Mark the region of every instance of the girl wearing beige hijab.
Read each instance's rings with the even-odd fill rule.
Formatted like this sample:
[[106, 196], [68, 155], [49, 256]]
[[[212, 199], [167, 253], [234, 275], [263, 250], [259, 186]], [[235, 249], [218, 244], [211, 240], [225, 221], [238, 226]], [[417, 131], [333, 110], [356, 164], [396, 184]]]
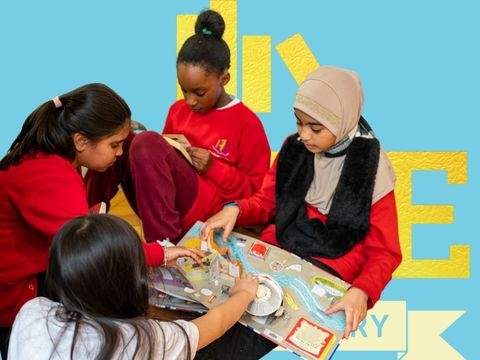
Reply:
[[395, 176], [391, 164], [370, 127], [361, 115], [363, 92], [359, 77], [355, 72], [331, 66], [321, 66], [307, 76], [297, 91], [294, 102], [294, 111], [298, 133], [288, 136], [271, 168], [265, 177], [261, 188], [254, 196], [231, 203], [204, 224], [201, 231], [205, 237], [212, 228], [224, 228], [223, 238], [227, 238], [234, 226], [268, 224], [260, 236], [263, 240], [286, 249], [294, 253], [350, 283], [351, 287], [341, 299], [327, 309], [326, 314], [342, 310], [346, 313], [346, 329], [343, 337], [348, 338], [351, 332], [356, 330], [370, 308], [377, 302], [402, 259], [399, 241], [396, 204], [394, 192]]

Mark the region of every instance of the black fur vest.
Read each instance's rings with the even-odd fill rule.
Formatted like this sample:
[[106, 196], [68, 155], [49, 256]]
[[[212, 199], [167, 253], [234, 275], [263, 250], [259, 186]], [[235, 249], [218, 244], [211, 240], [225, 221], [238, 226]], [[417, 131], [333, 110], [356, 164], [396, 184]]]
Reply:
[[302, 257], [320, 256], [330, 258], [340, 257], [349, 251], [358, 242], [366, 236], [370, 228], [369, 221], [372, 198], [379, 158], [380, 148], [378, 140], [360, 137], [354, 138], [347, 150], [345, 161], [333, 199], [327, 220], [325, 224], [318, 219], [308, 219], [304, 200], [313, 178], [314, 172], [314, 154], [307, 150], [296, 134], [289, 137], [281, 148], [278, 158], [276, 180], [276, 214], [275, 219], [277, 240], [282, 247]]

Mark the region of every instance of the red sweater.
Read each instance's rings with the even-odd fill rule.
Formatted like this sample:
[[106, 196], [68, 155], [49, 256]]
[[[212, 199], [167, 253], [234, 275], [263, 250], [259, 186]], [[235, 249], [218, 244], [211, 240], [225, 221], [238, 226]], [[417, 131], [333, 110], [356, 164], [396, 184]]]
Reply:
[[[40, 153], [33, 157], [25, 158], [20, 165], [10, 167], [5, 171], [0, 171], [0, 327], [10, 327], [17, 312], [24, 303], [37, 295], [37, 284], [36, 275], [47, 270], [48, 252], [53, 236], [64, 223], [75, 217], [88, 214], [89, 210], [86, 199], [86, 193], [81, 176], [68, 160], [59, 156]], [[163, 260], [163, 250], [157, 243], [145, 245], [148, 265], [160, 265]]]
[[[342, 278], [353, 286], [362, 289], [369, 297], [369, 308], [373, 306], [380, 297], [381, 293], [392, 277], [392, 273], [398, 267], [402, 258], [398, 232], [397, 213], [394, 192], [392, 191], [372, 205], [370, 219], [370, 231], [363, 241], [356, 244], [351, 251], [336, 259], [317, 257], [315, 259], [327, 265], [336, 271]], [[272, 220], [275, 214], [275, 184], [277, 161], [276, 160], [265, 177], [260, 191], [250, 198], [237, 201], [241, 210], [236, 226], [264, 224]], [[275, 233], [275, 225], [271, 224], [262, 233], [262, 239], [279, 247]], [[306, 203], [308, 218], [318, 218], [325, 222], [328, 216], [321, 213], [315, 208]]]
[[207, 173], [199, 175], [199, 189], [197, 197], [191, 209], [181, 221], [181, 227], [186, 231], [198, 220], [205, 220], [220, 210], [225, 202], [253, 195], [261, 185], [263, 178], [269, 167], [271, 152], [263, 126], [259, 118], [241, 102], [219, 109], [214, 109], [205, 114], [194, 113], [188, 106], [184, 100], [179, 100], [172, 105], [167, 116], [163, 132], [165, 134], [184, 134], [192, 145], [210, 150], [214, 159], [213, 165]]

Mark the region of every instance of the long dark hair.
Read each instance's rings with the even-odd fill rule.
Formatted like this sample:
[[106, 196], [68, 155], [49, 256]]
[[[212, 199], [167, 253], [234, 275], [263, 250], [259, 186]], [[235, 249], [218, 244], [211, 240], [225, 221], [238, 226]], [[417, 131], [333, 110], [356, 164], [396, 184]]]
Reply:
[[220, 75], [226, 70], [230, 68], [230, 50], [227, 44], [222, 38], [225, 30], [225, 23], [223, 18], [218, 12], [211, 10], [204, 10], [198, 16], [195, 25], [195, 34], [189, 37], [183, 44], [177, 56], [177, 66], [180, 62], [202, 66], [208, 72]]
[[42, 151], [46, 153], [56, 154], [71, 160], [75, 159], [75, 147], [73, 141], [73, 134], [81, 133], [94, 144], [103, 138], [117, 132], [131, 117], [131, 112], [126, 102], [110, 88], [104, 84], [92, 83], [80, 87], [58, 97], [60, 103], [56, 105], [53, 100], [47, 101], [35, 109], [26, 119], [19, 134], [13, 142], [4, 158], [0, 162], [0, 170], [5, 170], [11, 165], [19, 164], [23, 156], [33, 154], [38, 151]]
[[[147, 321], [145, 317], [148, 306], [148, 282], [145, 258], [141, 241], [134, 228], [123, 219], [107, 214], [94, 214], [78, 217], [66, 223], [55, 235], [52, 243], [46, 277], [46, 290], [48, 298], [62, 304], [56, 311], [57, 319], [66, 323], [75, 323], [75, 330], [70, 353], [73, 358], [78, 332], [82, 326], [96, 328], [104, 339], [96, 359], [111, 359], [121, 344], [127, 345], [131, 342], [137, 344], [133, 358], [144, 359], [153, 359], [155, 354], [152, 350], [165, 342], [153, 335], [158, 333], [153, 327], [161, 328], [156, 321]], [[123, 339], [119, 323], [127, 323], [133, 330], [132, 339]], [[182, 327], [178, 326], [185, 333]]]

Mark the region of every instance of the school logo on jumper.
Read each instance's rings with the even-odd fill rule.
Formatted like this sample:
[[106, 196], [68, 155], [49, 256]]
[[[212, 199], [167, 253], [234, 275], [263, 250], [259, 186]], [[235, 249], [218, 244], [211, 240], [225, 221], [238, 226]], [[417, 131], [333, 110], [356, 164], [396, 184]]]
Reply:
[[220, 156], [218, 157], [227, 158], [230, 154], [230, 144], [229, 144], [227, 139], [218, 139], [215, 145], [216, 146], [212, 146], [212, 150], [214, 154]]

